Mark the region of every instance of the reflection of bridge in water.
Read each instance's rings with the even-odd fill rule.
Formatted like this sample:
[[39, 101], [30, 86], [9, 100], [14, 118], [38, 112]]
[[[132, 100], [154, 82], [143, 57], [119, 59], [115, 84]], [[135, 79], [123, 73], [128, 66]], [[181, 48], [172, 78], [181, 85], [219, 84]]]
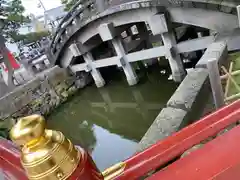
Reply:
[[111, 98], [109, 91], [108, 91], [104, 89], [100, 89], [99, 92], [104, 102], [89, 102], [93, 109], [94, 108], [104, 108], [105, 111], [111, 113], [116, 113], [114, 112], [118, 109], [124, 108], [122, 109], [131, 109], [135, 111], [136, 111], [142, 115], [143, 119], [147, 119], [148, 117], [148, 111], [151, 110], [158, 110], [158, 111], [164, 107], [166, 105], [163, 103], [153, 103], [145, 101], [141, 91], [135, 88], [135, 89], [131, 91], [133, 97], [135, 102], [114, 102]]
[[[145, 80], [146, 82], [135, 87], [129, 87], [125, 85], [124, 80], [113, 82], [105, 88], [97, 89], [93, 87], [87, 87], [84, 91], [80, 91], [78, 95], [73, 97], [70, 102], [62, 105], [56, 114], [58, 116], [51, 119], [50, 124], [53, 120], [53, 128], [67, 129], [63, 132], [74, 138], [71, 139], [77, 139], [81, 135], [79, 127], [81, 123], [85, 121], [89, 124], [95, 124], [109, 131], [110, 132], [135, 141], [139, 141], [145, 133], [148, 128], [169, 99], [176, 88], [176, 84], [166, 79], [168, 77], [161, 77], [158, 73], [154, 75], [157, 79]], [[164, 82], [164, 86], [159, 85], [159, 81]], [[60, 120], [56, 120], [56, 123], [54, 119], [62, 119]], [[135, 128], [137, 124], [137, 128]]]
[[[84, 112], [82, 112], [80, 116], [84, 119], [94, 120], [96, 124], [107, 129], [111, 132], [119, 134], [129, 139], [133, 139], [139, 141], [158, 114], [165, 105], [168, 100], [173, 92], [174, 92], [177, 85], [165, 79], [160, 77], [160, 79], [156, 79], [156, 82], [150, 81], [152, 82], [146, 82], [146, 84], [135, 87], [130, 88], [122, 85], [123, 82], [115, 82], [114, 86], [110, 85], [110, 87], [102, 88], [97, 91], [92, 89], [88, 89], [81, 95], [82, 99], [79, 99], [84, 106]], [[160, 87], [159, 80], [165, 83], [165, 86]], [[137, 129], [134, 128], [138, 125]]]
[[[108, 86], [98, 89], [94, 85], [86, 87], [85, 89], [80, 91], [67, 102], [58, 108], [48, 119], [48, 127], [61, 131], [76, 144], [81, 145], [93, 153], [93, 157], [95, 157], [100, 166], [105, 168], [118, 161], [122, 160], [135, 152], [137, 144], [141, 139], [160, 111], [165, 105], [167, 101], [175, 90], [177, 86], [174, 82], [167, 80], [168, 76], [160, 75], [159, 68], [157, 68], [147, 74], [141, 75], [141, 83], [135, 87], [128, 87], [125, 83], [124, 77], [120, 76], [123, 73], [119, 72], [113, 77], [116, 73], [112, 75], [113, 81], [109, 82]], [[164, 86], [160, 86], [162, 82], [164, 82]], [[103, 165], [111, 162], [107, 166]], [[107, 153], [111, 153], [110, 157]], [[120, 148], [124, 150], [119, 151]]]

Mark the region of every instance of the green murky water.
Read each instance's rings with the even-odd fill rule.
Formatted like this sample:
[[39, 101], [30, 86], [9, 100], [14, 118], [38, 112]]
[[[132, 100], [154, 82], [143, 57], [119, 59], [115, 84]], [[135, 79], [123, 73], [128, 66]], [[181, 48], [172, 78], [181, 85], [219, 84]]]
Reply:
[[140, 83], [132, 88], [128, 86], [123, 73], [114, 71], [114, 73], [104, 73], [104, 77], [108, 83], [104, 88], [97, 89], [94, 84], [82, 90], [69, 101], [56, 110], [52, 114], [48, 119], [48, 127], [51, 128], [62, 131], [74, 144], [82, 146], [89, 151], [100, 170], [102, 170], [112, 165], [129, 157], [135, 153], [138, 143], [167, 101], [175, 90], [177, 86], [174, 82], [168, 80], [168, 75], [164, 75], [160, 73], [160, 69], [156, 68], [139, 73]]

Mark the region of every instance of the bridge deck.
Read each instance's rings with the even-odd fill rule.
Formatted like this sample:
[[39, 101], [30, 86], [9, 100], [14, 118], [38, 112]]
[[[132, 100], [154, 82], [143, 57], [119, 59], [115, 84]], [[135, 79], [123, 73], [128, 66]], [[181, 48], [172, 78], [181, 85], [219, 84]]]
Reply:
[[[50, 46], [50, 58], [55, 62], [62, 48], [61, 48], [68, 40], [68, 39], [74, 34], [70, 33], [66, 36], [66, 31], [70, 30], [72, 25], [73, 27], [75, 23], [82, 26], [78, 26], [79, 29], [83, 26], [100, 17], [120, 11], [132, 9], [136, 9], [129, 4], [135, 3], [139, 3], [142, 7], [157, 6], [166, 6], [164, 7], [172, 6], [188, 8], [196, 8], [209, 9], [222, 12], [237, 15], [236, 5], [240, 4], [239, 0], [144, 0], [140, 1], [126, 0], [108, 0], [106, 3], [106, 0], [101, 0], [107, 4], [104, 9], [109, 9], [103, 13], [99, 14], [99, 12], [96, 6], [95, 0], [87, 1], [87, 2], [84, 6], [80, 7], [80, 2], [73, 7], [62, 21], [57, 29], [55, 36], [54, 36]], [[73, 22], [76, 20], [78, 22]]]
[[[122, 67], [127, 78], [129, 85], [135, 85], [138, 81], [137, 75], [131, 64], [132, 62], [150, 60], [154, 58], [165, 57], [169, 62], [173, 75], [173, 80], [179, 82], [184, 78], [185, 73], [181, 57], [181, 53], [191, 52], [207, 48], [209, 44], [216, 40], [216, 36], [204, 35], [205, 28], [218, 34], [225, 34], [221, 32], [232, 32], [239, 27], [240, 8], [237, 7], [239, 0], [141, 0], [137, 1], [129, 0], [90, 0], [84, 2], [84, 4], [77, 3], [62, 20], [50, 45], [49, 59], [54, 63], [71, 70], [75, 73], [77, 72], [84, 71], [92, 74], [97, 87], [101, 87], [106, 84], [98, 69], [103, 67], [116, 65]], [[175, 37], [173, 30], [175, 26], [179, 26], [179, 24], [183, 24], [193, 27], [200, 27], [196, 31], [194, 37], [189, 38], [182, 42], [178, 42], [179, 39]], [[134, 40], [134, 33], [132, 28], [135, 28], [141, 41], [148, 44], [137, 47], [131, 52], [127, 51], [125, 44], [133, 46]], [[150, 33], [154, 36], [160, 36], [159, 40], [164, 46], [153, 47], [150, 41]], [[73, 62], [74, 57], [81, 57], [84, 62]], [[126, 43], [122, 33], [126, 33], [126, 37], [130, 37], [131, 41]], [[234, 48], [239, 49], [239, 45], [234, 45]], [[110, 43], [111, 48], [107, 47], [107, 42]]]
[[[233, 7], [238, 6], [236, 5], [240, 4], [239, 0], [160, 0], [164, 3], [173, 4], [178, 4], [191, 3], [195, 4], [200, 3], [198, 4], [203, 3], [201, 4], [205, 3], [212, 4], [225, 5]], [[113, 6], [134, 1], [135, 0], [113, 0], [109, 2], [109, 6]]]

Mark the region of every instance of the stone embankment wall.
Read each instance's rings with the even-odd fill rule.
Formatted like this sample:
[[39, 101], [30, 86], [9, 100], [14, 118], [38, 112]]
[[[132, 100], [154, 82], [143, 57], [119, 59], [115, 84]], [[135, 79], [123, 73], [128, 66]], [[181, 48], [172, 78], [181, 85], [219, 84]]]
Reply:
[[175, 132], [186, 126], [188, 124], [200, 118], [203, 114], [203, 113], [207, 106], [212, 105], [211, 88], [208, 75], [207, 64], [208, 60], [213, 58], [217, 60], [219, 65], [227, 63], [228, 55], [227, 47], [225, 42], [218, 42], [212, 44], [205, 52], [205, 53], [199, 61], [195, 69], [191, 70], [180, 85], [176, 91], [172, 96], [167, 103], [166, 108], [163, 108], [140, 142], [139, 145], [139, 152], [154, 144], [158, 141], [165, 138]]
[[7, 120], [12, 119], [16, 120], [17, 118], [36, 113], [44, 115], [48, 114], [54, 109], [62, 103], [67, 100], [67, 98], [76, 92], [78, 88], [75, 85], [75, 77], [68, 74], [67, 71], [56, 66], [52, 68], [45, 71], [41, 74], [36, 76], [35, 78], [24, 85], [17, 88], [12, 92], [1, 98], [0, 99], [0, 120]]

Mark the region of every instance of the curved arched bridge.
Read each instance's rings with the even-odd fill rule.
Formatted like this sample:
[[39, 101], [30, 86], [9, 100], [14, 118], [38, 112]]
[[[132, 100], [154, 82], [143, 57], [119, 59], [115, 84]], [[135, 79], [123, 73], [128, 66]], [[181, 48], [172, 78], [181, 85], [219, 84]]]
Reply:
[[[57, 29], [50, 46], [49, 53], [49, 57], [54, 64], [57, 64], [64, 68], [69, 68], [73, 73], [82, 72], [90, 72], [98, 88], [106, 84], [98, 68], [109, 66], [117, 66], [122, 67], [127, 79], [129, 85], [133, 85], [138, 82], [138, 78], [131, 63], [138, 61], [150, 62], [159, 57], [165, 57], [169, 62], [172, 72], [174, 80], [179, 82], [184, 78], [185, 74], [183, 63], [184, 53], [196, 52], [200, 52], [201, 61], [208, 58], [219, 58], [222, 53], [227, 47], [229, 51], [240, 49], [240, 32], [239, 27], [240, 9], [238, 0], [143, 0], [139, 1], [123, 0], [91, 0], [81, 4], [76, 4], [64, 18]], [[201, 51], [207, 49], [202, 57]]]

